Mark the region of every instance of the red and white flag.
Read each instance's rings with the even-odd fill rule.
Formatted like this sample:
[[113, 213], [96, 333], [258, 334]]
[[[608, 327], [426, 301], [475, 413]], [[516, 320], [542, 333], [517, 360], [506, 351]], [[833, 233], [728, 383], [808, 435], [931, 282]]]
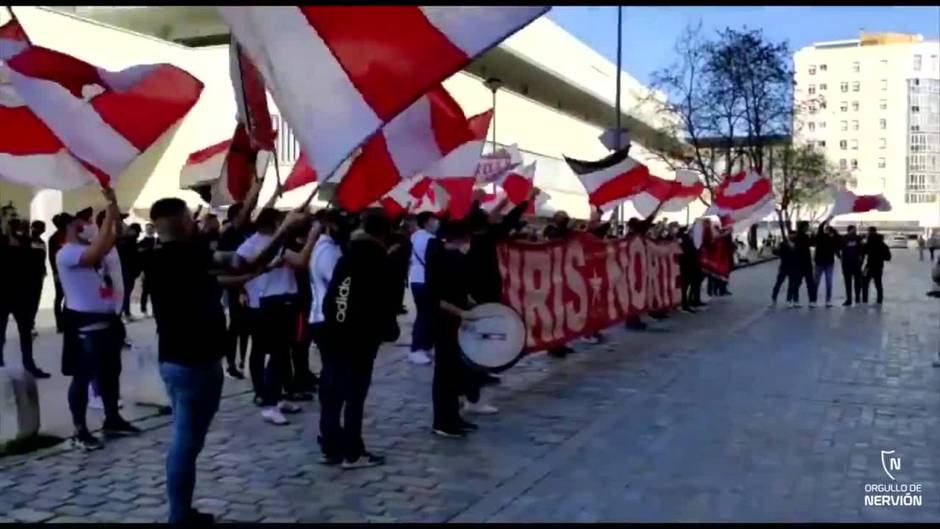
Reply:
[[233, 35], [258, 67], [275, 102], [294, 130], [316, 174], [331, 175], [352, 152], [383, 126], [429, 91], [479, 56], [547, 11], [549, 6], [519, 7], [356, 6], [271, 6], [218, 7], [221, 17], [231, 29]]
[[273, 157], [272, 151], [260, 150], [253, 147], [244, 126], [239, 123], [233, 135], [233, 139], [223, 141], [190, 154], [182, 169], [180, 177], [180, 188], [196, 191], [211, 206], [229, 205], [244, 200], [257, 175], [264, 175]]
[[275, 146], [276, 133], [267, 103], [267, 95], [263, 79], [251, 60], [246, 56], [237, 43], [233, 42], [230, 45], [230, 75], [233, 86], [237, 108], [238, 121], [246, 126], [251, 147], [261, 150], [273, 151]]
[[204, 85], [185, 71], [170, 64], [139, 65], [115, 72], [104, 70], [60, 52], [30, 44], [17, 20], [13, 19], [0, 29], [0, 175], [4, 179], [33, 187], [66, 190], [96, 183], [109, 187], [133, 161], [187, 114], [197, 101]]
[[419, 202], [431, 184], [431, 180], [426, 177], [419, 175], [415, 175], [401, 181], [382, 197], [378, 204], [386, 210], [391, 217], [397, 217], [407, 213], [409, 210]]
[[642, 217], [647, 217], [653, 214], [658, 207], [660, 211], [669, 212], [680, 211], [703, 193], [705, 186], [694, 171], [679, 169], [676, 173], [676, 180], [668, 180], [651, 174], [648, 183], [642, 191], [633, 197], [632, 202], [635, 208]]
[[370, 138], [339, 183], [336, 194], [338, 204], [350, 211], [359, 211], [380, 198], [400, 182], [430, 167], [457, 149], [474, 140], [465, 115], [459, 105], [442, 86], [438, 86], [423, 96], [383, 127], [381, 131]]
[[836, 192], [834, 205], [830, 216], [833, 216], [856, 213], [862, 213], [870, 211], [891, 211], [891, 204], [882, 194], [872, 195], [856, 195], [847, 189], [842, 189]]
[[609, 210], [628, 199], [643, 191], [648, 184], [650, 175], [649, 170], [646, 166], [628, 156], [628, 148], [624, 148], [601, 160], [594, 162], [583, 161], [565, 157], [566, 162], [579, 179], [589, 195], [589, 203], [605, 211]]
[[763, 216], [769, 213], [774, 206], [774, 198], [771, 180], [752, 169], [726, 177], [724, 181], [712, 191], [712, 203], [703, 215], [713, 215], [722, 218], [724, 222], [741, 223], [759, 215]]
[[[529, 194], [534, 186], [534, 181], [536, 166], [536, 162], [531, 163], [518, 169], [508, 171], [496, 182], [504, 191], [509, 200], [512, 204], [517, 205], [528, 199]], [[539, 195], [545, 195], [544, 192]]]

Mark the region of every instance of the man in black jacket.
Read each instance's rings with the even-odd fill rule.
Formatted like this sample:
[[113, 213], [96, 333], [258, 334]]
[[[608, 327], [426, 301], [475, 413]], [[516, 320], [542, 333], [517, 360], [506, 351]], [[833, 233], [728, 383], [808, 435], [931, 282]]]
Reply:
[[[787, 237], [782, 240], [778, 247], [774, 252], [779, 258], [779, 265], [776, 280], [772, 292], [772, 304], [776, 305], [778, 295], [781, 287], [785, 280], [791, 277], [793, 273], [794, 261], [794, 256], [793, 243], [795, 240], [795, 234], [791, 231]], [[787, 297], [786, 301], [790, 303], [795, 300], [791, 300], [791, 291], [788, 285]]]
[[[342, 464], [344, 470], [384, 464], [384, 457], [367, 452], [362, 437], [362, 425], [365, 402], [371, 382], [374, 362], [381, 342], [398, 340], [397, 312], [400, 307], [394, 267], [388, 254], [387, 243], [390, 232], [390, 223], [381, 210], [368, 210], [362, 214], [361, 229], [353, 233], [345, 251], [336, 264], [324, 301], [324, 318], [323, 337], [324, 353], [335, 359], [332, 380], [321, 380], [321, 385], [328, 385], [321, 392], [321, 423], [320, 442], [324, 455], [320, 462], [329, 465]], [[341, 412], [344, 420], [340, 425]]]
[[867, 241], [865, 245], [865, 254], [866, 260], [864, 268], [864, 285], [862, 291], [862, 297], [863, 303], [868, 303], [869, 282], [874, 281], [877, 294], [876, 303], [881, 305], [883, 301], [883, 293], [882, 278], [884, 263], [891, 260], [891, 253], [882, 235], [878, 233], [875, 227], [869, 227]]
[[846, 299], [842, 306], [851, 306], [853, 302], [853, 291], [855, 302], [861, 302], [863, 281], [861, 264], [864, 258], [864, 250], [861, 239], [857, 236], [855, 225], [849, 225], [845, 236], [839, 239], [838, 254], [842, 264], [842, 273], [844, 280]]
[[832, 278], [836, 251], [838, 247], [838, 235], [832, 227], [828, 225], [828, 220], [824, 220], [819, 226], [815, 241], [816, 249], [814, 257], [815, 261], [815, 274], [814, 278], [817, 295], [821, 277], [825, 276], [826, 290], [826, 307], [831, 307], [832, 289]]
[[797, 225], [797, 231], [794, 243], [794, 258], [788, 290], [788, 297], [791, 301], [791, 307], [799, 307], [799, 291], [801, 283], [805, 279], [811, 308], [816, 306], [816, 291], [813, 274], [813, 265], [811, 251], [812, 240], [809, 234], [809, 223], [801, 220]]

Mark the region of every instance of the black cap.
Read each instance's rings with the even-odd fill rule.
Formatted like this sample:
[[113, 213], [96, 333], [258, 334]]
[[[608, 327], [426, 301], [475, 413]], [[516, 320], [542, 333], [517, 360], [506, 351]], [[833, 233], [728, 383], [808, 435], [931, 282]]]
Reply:
[[74, 220], [79, 219], [88, 222], [92, 221], [93, 215], [93, 208], [89, 207], [83, 209], [76, 212], [74, 216], [69, 220]]

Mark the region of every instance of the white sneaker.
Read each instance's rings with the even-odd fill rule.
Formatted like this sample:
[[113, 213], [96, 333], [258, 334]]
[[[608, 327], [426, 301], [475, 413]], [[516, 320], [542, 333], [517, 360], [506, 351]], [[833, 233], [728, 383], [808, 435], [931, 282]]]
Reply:
[[294, 404], [287, 401], [280, 401], [277, 408], [281, 413], [289, 414], [293, 414], [300, 413], [303, 409], [299, 406]]
[[470, 414], [487, 415], [497, 414], [499, 410], [494, 406], [485, 403], [481, 400], [475, 404], [464, 399], [463, 404], [463, 411]]
[[581, 339], [582, 342], [591, 345], [597, 345], [602, 343], [602, 337], [594, 335], [589, 335], [582, 338]]
[[417, 365], [426, 365], [431, 363], [431, 360], [427, 351], [417, 351], [409, 352], [407, 358], [410, 363]]
[[808, 306], [810, 307], [808, 308], [816, 308], [817, 306], [816, 302], [810, 302]]
[[276, 407], [269, 407], [263, 409], [261, 413], [264, 420], [272, 424], [277, 425], [285, 425], [289, 424], [289, 422]]

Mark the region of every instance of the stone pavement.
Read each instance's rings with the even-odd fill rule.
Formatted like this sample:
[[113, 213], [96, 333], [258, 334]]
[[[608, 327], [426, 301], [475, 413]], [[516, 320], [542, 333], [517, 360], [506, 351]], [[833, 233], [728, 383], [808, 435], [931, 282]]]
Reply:
[[[677, 314], [644, 333], [610, 329], [605, 346], [578, 346], [579, 353], [559, 362], [536, 354], [504, 374], [502, 385], [487, 391], [502, 411], [496, 416], [476, 418], [482, 429], [465, 440], [438, 439], [429, 434], [431, 368], [407, 365], [402, 347], [381, 352], [367, 406], [366, 441], [371, 450], [388, 455], [387, 466], [346, 472], [317, 465], [315, 402], [289, 426], [279, 428], [263, 423], [247, 394], [225, 398], [199, 462], [197, 506], [227, 521], [583, 521], [940, 521], [940, 370], [929, 367], [940, 346], [940, 303], [923, 295], [930, 288], [929, 267], [911, 252], [898, 251], [886, 274], [887, 300], [883, 308], [766, 309], [776, 263], [735, 271], [731, 286], [735, 296], [714, 300], [703, 315]], [[87, 454], [57, 448], [0, 460], [0, 521], [159, 521], [165, 519], [164, 458], [169, 432], [167, 417], [149, 417], [139, 422], [147, 431], [139, 437], [109, 442], [105, 450]], [[864, 507], [865, 483], [891, 483], [882, 468], [881, 450], [893, 450], [902, 460], [896, 483], [921, 483], [922, 507]], [[834, 300], [841, 303], [841, 283], [836, 284]]]

